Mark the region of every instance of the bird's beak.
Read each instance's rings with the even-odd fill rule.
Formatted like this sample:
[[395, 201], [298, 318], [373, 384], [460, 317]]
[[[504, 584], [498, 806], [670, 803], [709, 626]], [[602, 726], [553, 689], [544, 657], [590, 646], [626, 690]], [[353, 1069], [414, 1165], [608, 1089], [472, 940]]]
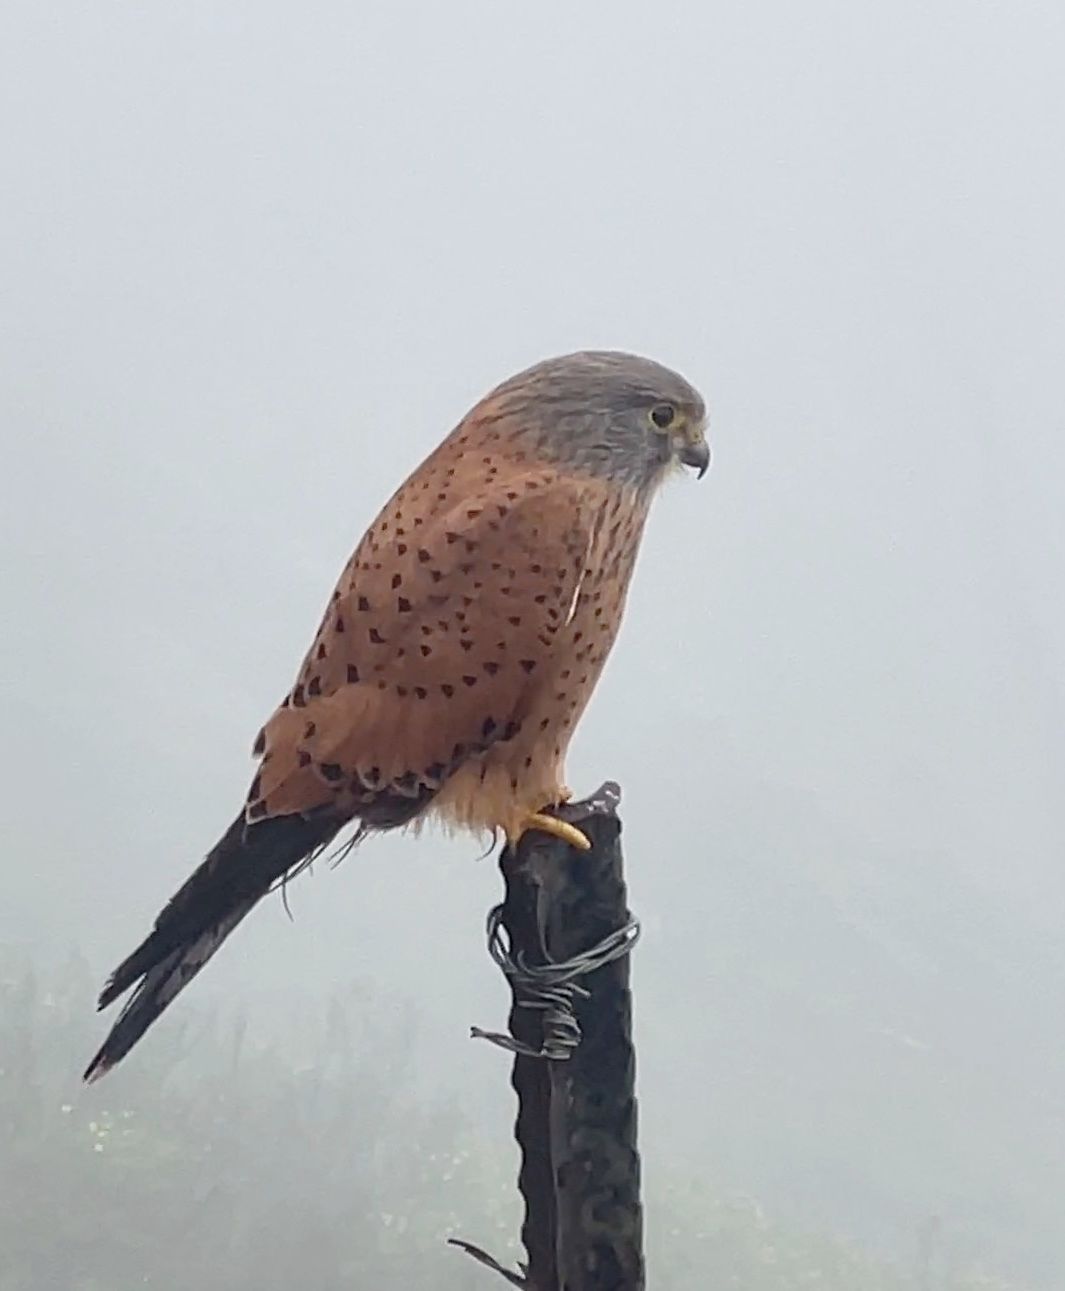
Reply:
[[705, 436], [705, 432], [700, 428], [692, 438], [685, 438], [677, 447], [677, 455], [680, 462], [684, 465], [697, 469], [697, 478], [701, 479], [705, 474], [709, 466], [711, 458], [710, 448]]

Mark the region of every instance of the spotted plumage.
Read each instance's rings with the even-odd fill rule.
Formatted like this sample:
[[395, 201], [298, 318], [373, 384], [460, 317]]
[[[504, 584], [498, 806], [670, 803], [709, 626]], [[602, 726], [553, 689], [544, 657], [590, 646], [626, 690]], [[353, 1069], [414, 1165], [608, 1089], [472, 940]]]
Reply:
[[256, 771], [241, 815], [159, 917], [150, 936], [113, 975], [100, 1000], [104, 1006], [134, 984], [136, 989], [86, 1075], [97, 1077], [121, 1058], [261, 896], [354, 821], [362, 834], [438, 819], [449, 825], [477, 830], [501, 828], [513, 840], [529, 827], [547, 828], [583, 843], [578, 833], [541, 813], [563, 797], [565, 753], [616, 636], [648, 508], [659, 485], [677, 462], [705, 470], [707, 459], [702, 398], [683, 378], [649, 360], [622, 354], [588, 352], [547, 361], [509, 379], [484, 399], [403, 484], [373, 522], [344, 569], [294, 683], [255, 741]]

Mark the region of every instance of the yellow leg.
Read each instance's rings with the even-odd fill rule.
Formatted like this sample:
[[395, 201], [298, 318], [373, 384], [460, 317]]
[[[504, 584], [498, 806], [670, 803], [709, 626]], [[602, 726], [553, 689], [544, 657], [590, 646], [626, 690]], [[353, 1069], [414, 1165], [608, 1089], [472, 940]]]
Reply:
[[571, 824], [548, 814], [536, 812], [530, 814], [523, 819], [515, 833], [508, 838], [511, 844], [516, 846], [522, 834], [528, 830], [534, 829], [559, 839], [580, 851], [587, 851], [591, 849], [591, 843], [584, 833]]

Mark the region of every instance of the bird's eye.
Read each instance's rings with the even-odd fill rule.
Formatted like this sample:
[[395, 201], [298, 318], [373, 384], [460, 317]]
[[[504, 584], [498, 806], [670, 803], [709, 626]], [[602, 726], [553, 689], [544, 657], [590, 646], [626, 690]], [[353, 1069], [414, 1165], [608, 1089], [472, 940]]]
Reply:
[[650, 410], [650, 417], [655, 426], [663, 430], [669, 428], [675, 420], [676, 414], [675, 408], [670, 403], [658, 403]]

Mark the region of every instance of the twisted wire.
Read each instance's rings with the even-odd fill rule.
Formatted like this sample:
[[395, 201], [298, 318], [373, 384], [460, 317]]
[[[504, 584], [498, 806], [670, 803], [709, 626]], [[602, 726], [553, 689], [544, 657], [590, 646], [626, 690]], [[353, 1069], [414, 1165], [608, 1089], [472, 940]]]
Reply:
[[471, 1037], [484, 1039], [512, 1053], [557, 1061], [566, 1061], [581, 1042], [581, 1032], [575, 1011], [575, 1000], [589, 997], [589, 991], [579, 983], [579, 979], [630, 953], [640, 937], [640, 924], [633, 918], [592, 947], [566, 961], [530, 964], [523, 953], [513, 954], [502, 920], [503, 906], [498, 904], [489, 913], [486, 924], [486, 939], [490, 956], [510, 982], [516, 1007], [542, 1011], [543, 1044], [538, 1051], [509, 1035], [471, 1027]]

